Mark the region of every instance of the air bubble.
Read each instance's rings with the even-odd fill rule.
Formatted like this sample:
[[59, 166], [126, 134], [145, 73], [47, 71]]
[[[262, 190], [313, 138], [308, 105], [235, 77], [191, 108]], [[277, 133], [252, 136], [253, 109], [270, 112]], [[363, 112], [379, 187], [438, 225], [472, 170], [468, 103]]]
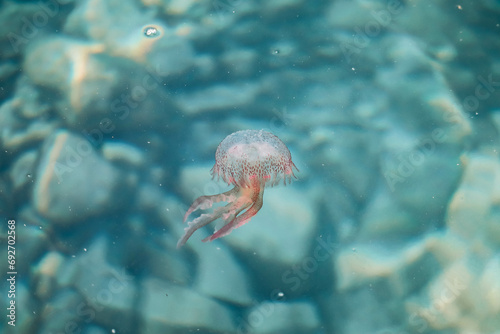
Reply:
[[160, 36], [161, 34], [160, 29], [155, 26], [146, 26], [143, 30], [144, 35], [149, 38], [155, 38]]

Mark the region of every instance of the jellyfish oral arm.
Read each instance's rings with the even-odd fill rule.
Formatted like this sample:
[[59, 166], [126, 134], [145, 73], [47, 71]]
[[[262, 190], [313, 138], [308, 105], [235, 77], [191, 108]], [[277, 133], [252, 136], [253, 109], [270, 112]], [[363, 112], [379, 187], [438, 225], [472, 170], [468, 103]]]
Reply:
[[[236, 186], [231, 190], [225, 193], [211, 196], [202, 196], [195, 200], [186, 213], [185, 220], [190, 213], [198, 209], [210, 208], [216, 202], [226, 201], [229, 202], [226, 206], [214, 209], [212, 213], [203, 213], [197, 218], [189, 222], [184, 234], [179, 240], [177, 244], [178, 248], [184, 245], [193, 233], [198, 229], [220, 218], [226, 224], [212, 235], [202, 240], [205, 241], [212, 241], [220, 237], [227, 235], [234, 229], [246, 223], [261, 209], [263, 202], [263, 197], [264, 185], [257, 182], [252, 182], [252, 186], [247, 188], [243, 188]], [[248, 210], [239, 216], [239, 214], [248, 207]]]
[[[258, 211], [262, 208], [263, 202], [263, 197], [264, 187], [257, 189], [257, 191], [253, 193], [251, 204], [253, 204], [248, 210], [239, 216], [236, 217], [230, 221], [220, 229], [210, 236], [202, 240], [203, 242], [212, 241], [216, 239], [227, 235], [231, 233], [231, 231], [241, 226], [250, 221], [251, 218], [256, 215]], [[241, 208], [237, 214], [246, 208]]]
[[[198, 217], [192, 221], [188, 222], [188, 227], [184, 228], [185, 233], [179, 240], [177, 244], [177, 249], [184, 245], [193, 233], [198, 229], [208, 224], [221, 217], [226, 211], [226, 207], [222, 207], [214, 210], [214, 212], [210, 214], [203, 214]], [[226, 205], [230, 206], [231, 204]]]
[[237, 187], [234, 188], [224, 193], [208, 196], [201, 196], [196, 199], [191, 205], [187, 211], [183, 219], [184, 223], [186, 221], [189, 215], [193, 212], [198, 209], [202, 209], [203, 210], [211, 208], [213, 204], [224, 201], [227, 202], [233, 202], [238, 191]]
[[210, 196], [200, 196], [195, 200], [187, 211], [184, 217], [184, 221], [186, 221], [189, 215], [193, 212], [199, 209], [207, 209], [211, 208], [213, 204], [224, 201], [229, 203], [226, 206], [217, 208], [211, 213], [204, 213], [194, 220], [188, 222], [188, 226], [184, 229], [185, 233], [177, 243], [177, 249], [184, 245], [192, 234], [198, 229], [220, 218], [225, 221], [229, 219], [234, 219], [233, 214], [236, 215], [242, 210], [250, 205], [252, 203], [243, 203], [243, 199], [238, 196], [240, 190], [239, 186], [234, 188], [224, 193]]

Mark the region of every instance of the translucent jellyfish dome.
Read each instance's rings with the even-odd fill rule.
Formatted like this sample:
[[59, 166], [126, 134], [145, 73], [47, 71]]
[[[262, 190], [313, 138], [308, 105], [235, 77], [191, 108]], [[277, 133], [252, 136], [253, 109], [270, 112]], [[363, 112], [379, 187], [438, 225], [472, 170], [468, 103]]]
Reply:
[[276, 136], [269, 132], [262, 130], [245, 130], [236, 132], [226, 137], [218, 146], [215, 157], [216, 161], [214, 166], [211, 172], [213, 177], [221, 178], [229, 184], [245, 188], [250, 187], [253, 182], [258, 181], [262, 185], [267, 184], [271, 186], [278, 184], [282, 178], [285, 185], [291, 182], [292, 177], [294, 177], [293, 168], [298, 170], [292, 161], [290, 152], [284, 143]]

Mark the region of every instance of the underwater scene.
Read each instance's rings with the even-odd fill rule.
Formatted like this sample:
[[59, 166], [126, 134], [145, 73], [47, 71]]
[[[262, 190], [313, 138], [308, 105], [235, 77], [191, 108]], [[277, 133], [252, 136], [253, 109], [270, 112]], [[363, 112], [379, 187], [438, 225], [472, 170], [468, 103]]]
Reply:
[[0, 0], [0, 283], [1, 334], [500, 334], [500, 0], [75, 0]]

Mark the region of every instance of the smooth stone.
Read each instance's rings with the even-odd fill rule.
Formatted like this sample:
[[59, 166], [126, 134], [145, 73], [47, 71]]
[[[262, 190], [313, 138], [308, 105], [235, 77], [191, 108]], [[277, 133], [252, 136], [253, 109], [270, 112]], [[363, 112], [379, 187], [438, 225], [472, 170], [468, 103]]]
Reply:
[[[178, 284], [187, 285], [193, 281], [193, 276], [190, 263], [184, 258], [180, 254], [175, 247], [176, 239], [175, 242], [168, 242], [164, 241], [164, 238], [160, 238], [155, 243], [150, 242], [142, 247], [145, 255], [149, 260], [146, 265], [147, 270], [151, 277], [155, 277], [160, 279]], [[167, 231], [162, 233], [167, 234]]]
[[166, 10], [169, 14], [174, 15], [188, 15], [189, 13], [189, 9], [198, 1], [194, 0], [173, 0], [166, 3], [165, 4]]
[[352, 193], [355, 198], [363, 198], [367, 193], [371, 192], [375, 184], [376, 176], [375, 170], [378, 163], [373, 145], [376, 140], [371, 133], [362, 131], [358, 129], [353, 130], [348, 127], [338, 127], [334, 132], [333, 136], [329, 138], [326, 145], [322, 145], [321, 153], [316, 158], [315, 164], [321, 163], [324, 170], [332, 170], [327, 177], [333, 181], [331, 182], [339, 183]]
[[319, 332], [321, 325], [321, 321], [316, 306], [310, 302], [304, 301], [274, 302], [266, 301], [250, 309], [244, 318], [243, 323], [238, 326], [239, 330], [244, 333], [272, 334], [277, 333], [287, 333], [291, 334], [310, 333], [314, 333]]
[[300, 190], [298, 184], [292, 184], [285, 187], [282, 185], [278, 187], [265, 189], [262, 209], [246, 224], [232, 231], [230, 235], [224, 237], [222, 241], [228, 244], [234, 249], [250, 258], [256, 257], [252, 254], [257, 253], [257, 258], [263, 259], [286, 266], [290, 266], [299, 262], [309, 255], [309, 250], [317, 225], [317, 214], [313, 199], [304, 190]]
[[72, 276], [74, 287], [85, 299], [85, 305], [81, 308], [89, 317], [91, 316], [97, 324], [115, 328], [118, 332], [127, 330], [133, 328], [137, 320], [135, 312], [135, 306], [137, 302], [137, 291], [135, 282], [135, 278], [127, 273], [124, 267], [119, 267], [106, 261], [109, 256], [109, 242], [104, 234], [95, 239], [86, 250], [76, 256], [71, 262], [67, 270], [73, 272]]
[[13, 131], [12, 129], [8, 129], [2, 133], [3, 141], [3, 146], [11, 152], [17, 152], [34, 145], [37, 145], [56, 131], [57, 127], [55, 123], [36, 122], [32, 122], [26, 127], [19, 131]]
[[0, 65], [0, 80], [5, 81], [6, 81], [15, 74], [18, 70], [18, 65], [17, 65], [12, 61], [8, 61], [1, 64]]
[[[353, 334], [383, 331], [389, 328], [402, 330], [407, 325], [414, 330], [428, 326], [426, 321], [420, 316], [418, 302], [422, 299], [421, 295], [427, 291], [429, 282], [438, 277], [447, 264], [461, 259], [466, 253], [464, 241], [448, 233], [436, 233], [411, 243], [400, 245], [395, 241], [391, 244], [386, 241], [378, 244], [371, 242], [341, 250], [334, 262], [336, 273], [336, 289], [338, 298], [324, 300], [330, 310], [336, 310], [341, 304], [344, 316], [341, 322], [332, 325], [340, 327], [339, 332]], [[361, 318], [355, 316], [360, 313], [368, 315]], [[401, 307], [401, 300], [405, 301], [405, 307]], [[407, 318], [407, 322], [400, 321]]]
[[[13, 91], [15, 86], [20, 87], [16, 85], [17, 81], [16, 75], [18, 75], [20, 71], [18, 63], [11, 60], [7, 60], [3, 59], [3, 62], [0, 66], [0, 82], [2, 82], [2, 88], [0, 91], [0, 101], [5, 101], [9, 98]], [[2, 42], [0, 39], [0, 47], [2, 47]], [[2, 50], [6, 50], [3, 47]]]
[[[109, 1], [95, 0], [81, 1], [68, 17], [63, 31], [74, 34], [87, 36], [91, 40], [98, 41], [104, 45], [108, 53], [114, 57], [121, 57], [130, 59], [137, 63], [150, 67], [158, 75], [164, 77], [181, 74], [194, 64], [194, 52], [186, 37], [190, 32], [189, 28], [178, 31], [174, 30], [155, 18], [152, 11], [145, 11], [133, 1], [123, 1], [113, 0]], [[143, 29], [149, 26], [155, 26], [160, 34], [156, 38], [145, 37]], [[115, 8], [121, 8], [118, 13]]]
[[[51, 121], [47, 122], [43, 120], [37, 120], [36, 122], [26, 121], [24, 111], [30, 107], [37, 111], [33, 113], [35, 114], [40, 111], [39, 117], [43, 115], [43, 108], [37, 104], [30, 106], [30, 102], [31, 98], [16, 93], [16, 96], [6, 101], [0, 105], [0, 124], [7, 124], [10, 126], [5, 126], [0, 134], [0, 139], [5, 153], [14, 153], [29, 149], [43, 141], [49, 135], [54, 132], [57, 126], [55, 121]], [[1, 164], [7, 159], [2, 159]]]
[[375, 191], [362, 213], [360, 226], [355, 236], [356, 241], [361, 243], [368, 242], [375, 240], [390, 240], [406, 238], [413, 238], [415, 234], [420, 232], [423, 228], [421, 224], [416, 222], [416, 220], [412, 214], [403, 208], [393, 197], [389, 189], [382, 183]]
[[[367, 285], [354, 290], [346, 291], [336, 297], [336, 303], [331, 308], [336, 313], [341, 313], [338, 317], [338, 322], [333, 324], [336, 329], [335, 333], [351, 334], [370, 333], [394, 333], [390, 330], [395, 326], [400, 326], [400, 319], [405, 319], [406, 316], [404, 308], [396, 304], [393, 300], [399, 300], [396, 297], [391, 295], [390, 287], [387, 286], [387, 282], [375, 282], [370, 285]], [[358, 316], [363, 313], [363, 317]], [[337, 310], [341, 307], [341, 311]], [[400, 334], [396, 331], [394, 332]]]
[[[500, 222], [500, 210], [496, 209], [490, 210], [490, 215], [487, 221], [487, 226], [485, 229], [484, 234], [487, 241], [491, 243], [493, 248], [496, 247], [500, 247], [500, 224], [497, 223]], [[496, 171], [496, 176], [494, 181], [492, 199], [492, 207], [497, 209], [500, 205], [500, 168]]]
[[36, 221], [28, 216], [37, 216], [31, 206], [26, 206], [17, 212], [18, 214], [16, 218], [16, 228], [20, 235], [22, 232], [22, 242], [16, 243], [16, 250], [22, 255], [23, 261], [19, 261], [16, 263], [18, 272], [26, 272], [30, 271], [34, 263], [40, 260], [40, 258], [49, 248], [51, 246], [49, 241], [50, 237], [45, 229], [46, 225], [36, 224]]
[[[430, 0], [422, 0], [410, 9], [405, 6], [403, 1], [390, 1], [388, 4], [396, 3], [401, 12], [394, 17], [401, 30], [412, 36], [414, 36], [420, 40], [425, 41], [426, 46], [429, 48], [436, 45], [445, 45], [451, 43], [445, 31], [458, 31], [460, 28], [460, 43], [452, 43], [457, 47], [464, 50], [469, 50], [469, 57], [478, 52], [482, 48], [478, 48], [476, 38], [469, 24], [463, 25], [460, 23], [469, 21], [469, 18], [479, 11], [488, 9], [482, 8], [486, 3], [474, 2], [472, 14], [467, 15], [463, 10], [454, 10], [450, 11], [448, 6], [444, 3], [437, 3]], [[436, 22], [432, 27], [423, 23], [423, 17], [426, 22]], [[479, 50], [470, 50], [471, 45], [470, 40], [474, 39], [474, 48]], [[429, 6], [433, 6], [433, 12], [428, 11]]]
[[207, 331], [211, 333], [234, 333], [235, 329], [233, 323], [234, 314], [224, 305], [210, 298], [199, 293], [191, 288], [181, 287], [153, 278], [147, 278], [142, 281], [140, 290], [142, 297], [138, 306], [142, 324], [141, 333], [148, 334], [168, 332], [186, 332], [191, 330], [200, 331]]
[[[112, 87], [119, 79], [119, 73], [112, 67], [106, 65], [98, 55], [104, 53], [104, 46], [96, 43], [79, 41], [71, 38], [58, 36], [49, 38], [30, 47], [23, 65], [26, 74], [36, 84], [57, 90], [64, 96], [66, 104], [78, 113], [93, 107], [105, 108], [109, 109], [109, 102], [104, 104], [103, 99], [110, 99]], [[66, 117], [76, 118], [76, 116], [67, 113]], [[54, 53], [61, 56], [53, 57]], [[71, 118], [68, 122], [75, 122]], [[44, 66], [40, 67], [41, 62]]]
[[240, 306], [247, 306], [251, 304], [252, 300], [250, 286], [251, 286], [248, 273], [244, 266], [241, 264], [226, 245], [218, 245], [217, 247], [213, 244], [202, 243], [196, 240], [192, 240], [189, 247], [196, 252], [197, 258], [197, 263], [195, 281], [193, 285], [195, 290], [205, 295], [222, 301]]
[[232, 110], [235, 108], [242, 107], [255, 100], [260, 90], [259, 85], [255, 83], [247, 83], [243, 84], [223, 85], [220, 84], [214, 85], [205, 89], [183, 94], [179, 94], [176, 96], [176, 100], [185, 113], [189, 115], [196, 115], [209, 112], [215, 113], [213, 112], [219, 113], [224, 110]]
[[[16, 318], [15, 327], [14, 333], [27, 333], [31, 332], [33, 328], [37, 327], [39, 319], [39, 311], [40, 305], [35, 298], [33, 298], [31, 285], [27, 280], [21, 279], [22, 275], [18, 275], [16, 281], [16, 294], [15, 298], [9, 300], [15, 300], [16, 312]], [[6, 316], [10, 312], [6, 310], [7, 304], [4, 309], [2, 302], [2, 307], [5, 313], [4, 318], [6, 321], [2, 321], [4, 328], [11, 327], [6, 325], [7, 321], [10, 321]], [[8, 287], [5, 283], [5, 297], [7, 297]], [[9, 299], [6, 298], [2, 300], [8, 301]], [[8, 329], [5, 333], [9, 333]], [[22, 311], [24, 310], [30, 310], [28, 311]], [[8, 275], [6, 275], [8, 279]]]
[[13, 164], [9, 174], [12, 181], [13, 189], [18, 192], [23, 187], [28, 184], [33, 182], [36, 161], [38, 157], [38, 152], [34, 150], [29, 150], [31, 151], [24, 152]]
[[[456, 97], [441, 87], [438, 91], [428, 95], [424, 98], [424, 102], [428, 108], [428, 114], [433, 116], [432, 124], [436, 126], [430, 131], [426, 132], [432, 137], [433, 131], [442, 131], [443, 133], [442, 138], [444, 143], [452, 144], [461, 147], [468, 136], [472, 135], [472, 125], [461, 104], [457, 102]], [[444, 87], [446, 85], [442, 84], [440, 85]]]
[[459, 161], [460, 153], [459, 148], [435, 143], [432, 150], [426, 151], [423, 144], [416, 143], [404, 151], [393, 152], [385, 155], [382, 164], [382, 172], [388, 189], [393, 199], [400, 208], [414, 215], [421, 212], [421, 208], [425, 206], [427, 217], [427, 222], [430, 223], [441, 216], [460, 179], [463, 169]]
[[500, 163], [496, 154], [492, 154], [472, 153], [463, 159], [465, 170], [460, 185], [449, 202], [446, 218], [446, 224], [451, 231], [468, 239], [472, 239], [476, 236], [485, 232], [492, 209], [495, 205], [493, 200], [500, 198], [499, 192], [497, 187], [500, 182]]
[[122, 142], [104, 142], [104, 143], [101, 149], [103, 158], [109, 161], [123, 164], [132, 167], [137, 168], [142, 166], [144, 162], [144, 156], [143, 152], [135, 146]]
[[[25, 58], [23, 67], [26, 74], [33, 83], [59, 92], [53, 104], [61, 119], [72, 128], [77, 129], [95, 146], [100, 146], [104, 140], [127, 129], [136, 131], [138, 123], [143, 126], [162, 127], [167, 121], [175, 128], [174, 119], [181, 117], [176, 113], [163, 111], [177, 110], [172, 100], [162, 88], [161, 74], [166, 70], [156, 66], [150, 74], [144, 66], [122, 57], [111, 57], [102, 43], [89, 42], [58, 36], [44, 39], [33, 45]], [[43, 68], [37, 65], [44, 62]], [[53, 57], [54, 53], [61, 56]], [[139, 137], [138, 133], [133, 139]]]
[[63, 333], [81, 330], [84, 326], [85, 321], [90, 321], [94, 320], [94, 317], [89, 317], [89, 314], [78, 314], [76, 310], [86, 311], [86, 309], [81, 309], [81, 305], [85, 305], [85, 302], [81, 295], [72, 288], [57, 290], [57, 294], [51, 298], [50, 302], [45, 303], [41, 308], [39, 312], [42, 321], [40, 323], [38, 328], [41, 333]]
[[44, 93], [40, 91], [40, 88], [34, 85], [26, 75], [21, 75], [16, 81], [16, 87], [15, 94], [11, 100], [12, 107], [15, 109], [15, 114], [25, 121], [34, 121], [39, 122], [43, 119], [43, 123], [56, 123], [57, 121], [51, 119], [50, 114], [52, 106], [52, 101], [45, 98]]
[[40, 300], [48, 301], [61, 286], [58, 285], [58, 274], [61, 274], [65, 264], [65, 259], [63, 255], [55, 251], [51, 251], [46, 253], [33, 269], [33, 277], [36, 281], [35, 294]]
[[[417, 298], [408, 300], [408, 308], [412, 313], [413, 324], [425, 323], [427, 328], [433, 330], [438, 330], [446, 326], [450, 328], [459, 328], [463, 330], [469, 330], [474, 329], [469, 327], [470, 321], [475, 322], [478, 316], [478, 311], [472, 311], [485, 302], [483, 296], [479, 298], [479, 291], [477, 283], [478, 278], [483, 266], [479, 261], [469, 254], [458, 260], [450, 263], [440, 272], [433, 278], [429, 280], [427, 285]], [[476, 306], [471, 310], [472, 305]]]
[[500, 276], [500, 255], [496, 255], [489, 259], [485, 266], [485, 268], [479, 280], [479, 286], [481, 299], [486, 305], [482, 304], [485, 312], [491, 316], [495, 319], [496, 318], [497, 326], [500, 326], [499, 318], [494, 316], [500, 314], [500, 280], [498, 279]]
[[253, 72], [259, 57], [259, 56], [254, 50], [248, 49], [237, 49], [224, 53], [221, 58], [221, 61], [225, 68], [230, 72], [232, 76], [237, 77], [245, 77], [251, 75]]
[[[58, 92], [53, 105], [60, 117], [69, 127], [78, 131], [96, 147], [101, 146], [103, 141], [127, 130], [134, 133], [130, 140], [140, 140], [145, 146], [144, 133], [136, 131], [138, 125], [164, 130], [166, 122], [174, 130], [179, 126], [180, 114], [173, 111], [178, 109], [173, 100], [163, 88], [162, 74], [165, 69], [154, 67], [149, 73], [147, 68], [123, 57], [114, 57], [109, 54], [102, 43], [86, 42], [60, 36], [49, 37], [32, 46], [24, 62], [25, 73], [35, 84], [49, 88]], [[44, 62], [43, 68], [37, 65]], [[148, 135], [148, 139], [155, 138]], [[58, 57], [52, 56], [59, 53]]]
[[363, 288], [371, 283], [382, 283], [390, 288], [391, 295], [402, 297], [425, 285], [427, 277], [432, 276], [434, 272], [440, 268], [437, 258], [429, 249], [428, 242], [424, 239], [416, 242], [400, 245], [379, 244], [375, 243], [368, 244], [364, 243], [351, 245], [339, 251], [333, 259], [336, 276], [336, 290], [341, 291], [346, 291]]
[[45, 12], [38, 3], [8, 2], [2, 2], [0, 13], [0, 21], [2, 24], [0, 28], [0, 48], [2, 51], [2, 62], [9, 59], [18, 59], [23, 56], [26, 48], [38, 38], [41, 34], [53, 33], [57, 26], [59, 26], [61, 20], [64, 20], [65, 15], [55, 15], [47, 20], [45, 24], [41, 25], [34, 21], [34, 17], [39, 20], [45, 13]]
[[[388, 62], [394, 62], [396, 66], [379, 68], [376, 72], [375, 80], [379, 86], [393, 97], [385, 117], [390, 117], [392, 121], [399, 124], [399, 129], [404, 129], [408, 132], [413, 132], [418, 138], [430, 136], [435, 129], [442, 129], [447, 135], [446, 143], [452, 144], [458, 148], [462, 148], [464, 139], [471, 134], [472, 127], [463, 107], [457, 100], [443, 74], [433, 66], [433, 61], [414, 37], [396, 35], [387, 35], [380, 47], [384, 49], [384, 56]], [[400, 94], [401, 91], [414, 91], [416, 94]], [[420, 73], [418, 77], [413, 77], [416, 72]]]
[[34, 206], [41, 215], [54, 221], [53, 223], [67, 226], [75, 224], [95, 215], [100, 215], [111, 212], [121, 206], [129, 194], [127, 187], [131, 186], [123, 173], [101, 157], [87, 140], [68, 131], [60, 130], [46, 140], [37, 169], [35, 186], [33, 192]]

